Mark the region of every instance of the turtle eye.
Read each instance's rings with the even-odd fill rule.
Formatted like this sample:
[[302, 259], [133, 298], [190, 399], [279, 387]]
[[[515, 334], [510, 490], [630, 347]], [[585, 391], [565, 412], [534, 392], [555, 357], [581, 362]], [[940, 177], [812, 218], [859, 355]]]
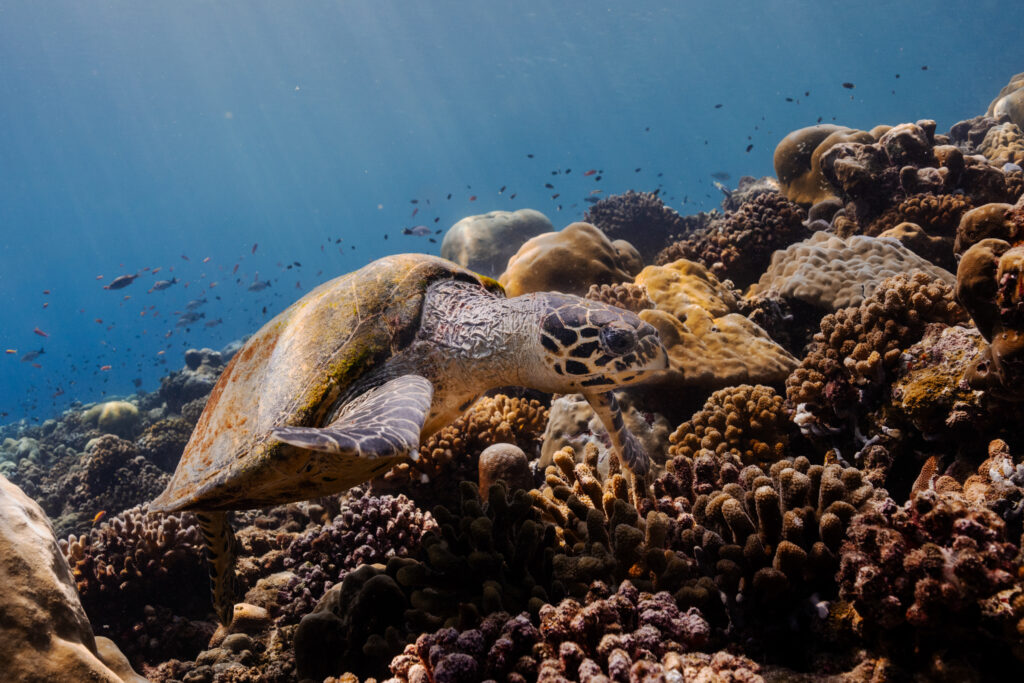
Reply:
[[601, 331], [600, 336], [600, 340], [602, 344], [607, 351], [615, 355], [622, 355], [632, 350], [636, 344], [637, 340], [634, 331], [628, 328], [616, 325], [607, 325]]

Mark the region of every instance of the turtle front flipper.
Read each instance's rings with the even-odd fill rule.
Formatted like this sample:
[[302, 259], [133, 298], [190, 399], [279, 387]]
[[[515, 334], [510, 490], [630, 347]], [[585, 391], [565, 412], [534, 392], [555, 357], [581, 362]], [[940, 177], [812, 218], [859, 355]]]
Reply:
[[625, 426], [620, 407], [613, 393], [609, 392], [584, 393], [584, 395], [602, 422], [610, 437], [622, 464], [637, 477], [644, 477], [650, 469], [650, 460], [645, 450], [635, 435]]
[[417, 458], [421, 432], [433, 398], [433, 384], [421, 375], [403, 375], [365, 392], [346, 405], [337, 419], [325, 428], [299, 427], [279, 427], [272, 430], [271, 436], [293, 446], [321, 452], [365, 459], [382, 459], [385, 465], [394, 459], [405, 457]]
[[225, 627], [229, 626], [233, 617], [234, 606], [240, 597], [240, 589], [235, 570], [235, 564], [237, 553], [237, 543], [226, 513], [222, 511], [197, 511], [196, 514], [204, 540], [204, 544], [209, 566], [213, 604], [219, 619]]

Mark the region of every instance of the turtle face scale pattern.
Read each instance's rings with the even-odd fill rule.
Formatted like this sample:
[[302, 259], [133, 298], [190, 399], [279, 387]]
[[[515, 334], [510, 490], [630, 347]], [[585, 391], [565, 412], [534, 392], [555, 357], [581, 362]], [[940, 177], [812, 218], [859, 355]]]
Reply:
[[533, 378], [531, 385], [540, 388], [550, 386], [551, 390], [564, 393], [568, 390], [587, 392], [602, 391], [612, 387], [629, 385], [646, 379], [651, 373], [668, 367], [667, 354], [654, 327], [629, 311], [578, 297], [551, 293], [536, 295], [540, 311], [539, 340], [542, 350], [543, 376]]

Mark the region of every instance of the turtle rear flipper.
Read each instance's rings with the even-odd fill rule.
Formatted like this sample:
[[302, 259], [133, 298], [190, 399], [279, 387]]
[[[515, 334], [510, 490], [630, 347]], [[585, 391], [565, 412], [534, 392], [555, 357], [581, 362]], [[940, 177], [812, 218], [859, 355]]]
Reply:
[[237, 542], [227, 517], [227, 513], [223, 511], [197, 511], [195, 514], [199, 522], [209, 566], [213, 605], [220, 621], [225, 627], [230, 625], [233, 616], [234, 606], [241, 596], [239, 582], [234, 568], [237, 555]]
[[338, 418], [325, 428], [303, 427], [279, 427], [272, 430], [271, 435], [281, 441], [297, 447], [338, 455], [371, 459], [417, 458], [421, 431], [431, 404], [433, 393], [433, 383], [419, 375], [403, 375], [364, 393], [346, 405]]

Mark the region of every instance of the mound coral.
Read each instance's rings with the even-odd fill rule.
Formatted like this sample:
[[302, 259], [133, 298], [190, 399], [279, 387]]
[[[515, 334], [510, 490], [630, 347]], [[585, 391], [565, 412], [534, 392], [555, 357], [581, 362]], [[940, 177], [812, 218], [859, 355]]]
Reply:
[[584, 215], [584, 221], [597, 227], [612, 240], [622, 239], [630, 242], [639, 252], [644, 261], [650, 261], [665, 244], [671, 236], [682, 232], [685, 226], [678, 213], [663, 203], [656, 193], [638, 192], [630, 190], [623, 194], [609, 196], [593, 204]]
[[1005, 87], [1004, 86], [996, 97], [989, 105], [986, 112], [986, 116], [996, 118], [1006, 117], [1016, 125], [1024, 127], [1024, 72], [1013, 76]]
[[[990, 163], [1000, 166], [1007, 164], [1013, 164], [1020, 165], [1024, 160], [1024, 133], [1019, 126], [1013, 123], [1007, 122], [991, 127], [980, 145], [980, 152], [987, 158]], [[1024, 104], [1024, 97], [1021, 102]]]
[[592, 225], [578, 222], [570, 225], [560, 231], [543, 233], [526, 241], [509, 260], [506, 269], [499, 277], [499, 281], [509, 296], [541, 291], [556, 291], [584, 296], [593, 284], [614, 284], [632, 280], [636, 272], [636, 260], [628, 255], [629, 250], [622, 251], [623, 246], [614, 244], [605, 234]]
[[750, 290], [751, 294], [775, 292], [785, 297], [802, 301], [823, 310], [834, 310], [849, 306], [856, 306], [873, 294], [878, 286], [887, 278], [917, 270], [951, 285], [956, 281], [951, 273], [935, 266], [894, 241], [856, 235], [843, 239], [819, 231], [808, 239], [775, 253], [767, 270]]
[[690, 234], [658, 253], [655, 262], [662, 265], [683, 258], [701, 262], [720, 279], [730, 278], [739, 286], [745, 286], [757, 279], [774, 250], [782, 248], [806, 236], [807, 230], [804, 224], [806, 213], [797, 205], [775, 191], [758, 195], [741, 205], [737, 211], [727, 214], [723, 220], [712, 223], [705, 230]]
[[136, 445], [140, 454], [163, 470], [169, 472], [173, 472], [191, 435], [193, 428], [192, 424], [181, 418], [171, 418], [158, 421], [146, 428], [136, 440]]
[[637, 275], [635, 283], [644, 289], [655, 307], [678, 318], [685, 318], [687, 306], [697, 305], [715, 317], [737, 312], [738, 306], [734, 290], [722, 283], [708, 268], [697, 262], [680, 259], [668, 264], [648, 266]]
[[774, 167], [784, 196], [797, 204], [810, 205], [834, 196], [834, 189], [821, 173], [821, 156], [835, 145], [846, 142], [856, 142], [873, 143], [876, 139], [867, 132], [829, 124], [819, 124], [791, 132], [779, 142], [774, 153]]
[[495, 278], [505, 269], [509, 259], [527, 240], [540, 234], [554, 231], [554, 227], [548, 218], [538, 211], [530, 209], [522, 209], [515, 211], [494, 211], [484, 214], [465, 217], [453, 225], [445, 234], [441, 247], [441, 256], [473, 271]]

